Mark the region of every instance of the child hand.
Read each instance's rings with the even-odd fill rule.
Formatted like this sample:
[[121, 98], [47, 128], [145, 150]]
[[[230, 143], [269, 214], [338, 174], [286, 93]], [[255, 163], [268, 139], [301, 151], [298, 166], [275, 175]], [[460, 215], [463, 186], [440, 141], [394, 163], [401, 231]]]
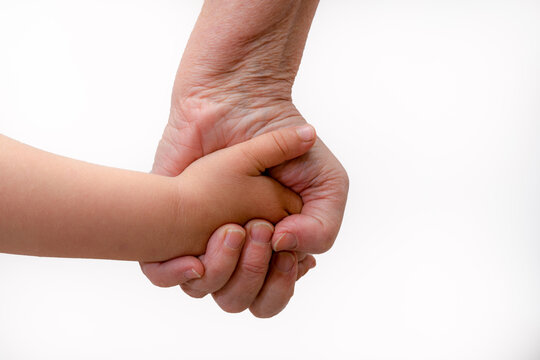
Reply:
[[265, 170], [304, 154], [312, 147], [316, 139], [315, 131], [310, 125], [300, 127], [286, 128], [262, 135], [248, 141], [212, 153], [194, 162], [177, 177], [179, 199], [177, 223], [180, 238], [174, 239], [184, 244], [184, 255], [189, 254], [198, 255], [204, 253], [207, 241], [215, 230], [222, 225], [229, 223], [237, 223], [242, 225], [254, 218], [266, 219], [275, 224], [287, 215], [300, 213], [302, 206], [302, 202], [299, 196], [273, 179], [264, 175]]
[[62, 157], [38, 150], [4, 137], [0, 136], [0, 177], [2, 202], [0, 208], [0, 252], [41, 256], [80, 257], [148, 261], [162, 261], [183, 255], [202, 255], [212, 233], [222, 225], [229, 223], [243, 224], [254, 218], [266, 219], [275, 223], [287, 215], [299, 213], [302, 207], [301, 197], [262, 173], [267, 169], [306, 153], [315, 143], [315, 131], [309, 126], [279, 130], [210, 154], [194, 162], [179, 177], [173, 178], [99, 166]]

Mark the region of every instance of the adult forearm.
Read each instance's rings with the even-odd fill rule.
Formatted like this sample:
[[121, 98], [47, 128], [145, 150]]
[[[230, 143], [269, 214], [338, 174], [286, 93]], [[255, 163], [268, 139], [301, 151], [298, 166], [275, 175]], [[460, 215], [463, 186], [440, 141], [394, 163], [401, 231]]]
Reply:
[[235, 102], [238, 98], [238, 93], [248, 93], [252, 101], [290, 100], [291, 88], [299, 66], [309, 29], [318, 4], [318, 0], [259, 0], [253, 1], [231, 0], [206, 0], [203, 7], [186, 49], [176, 78], [173, 99], [178, 100], [192, 96], [209, 97], [213, 100]]
[[147, 174], [99, 166], [58, 156], [32, 148], [0, 135], [0, 252], [41, 256], [145, 260], [165, 260], [167, 252], [171, 257], [182, 254], [182, 245], [173, 233], [173, 214], [176, 214], [173, 179]]

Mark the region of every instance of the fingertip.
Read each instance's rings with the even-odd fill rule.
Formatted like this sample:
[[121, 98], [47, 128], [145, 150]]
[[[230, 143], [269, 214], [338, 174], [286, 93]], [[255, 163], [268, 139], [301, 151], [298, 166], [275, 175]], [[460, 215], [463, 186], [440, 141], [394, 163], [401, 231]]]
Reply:
[[245, 241], [246, 233], [244, 229], [240, 228], [234, 228], [230, 227], [225, 231], [224, 240], [224, 245], [230, 249], [236, 251], [242, 248]]
[[185, 282], [196, 279], [198, 279], [202, 278], [202, 276], [198, 271], [193, 268], [183, 273]]
[[314, 127], [309, 124], [306, 124], [295, 128], [297, 134], [299, 138], [305, 142], [312, 142], [315, 140], [316, 136], [316, 132], [314, 128]]
[[274, 226], [269, 222], [265, 220], [261, 219], [253, 219], [247, 223], [245, 227], [249, 231], [251, 241], [261, 244], [267, 244], [271, 241], [274, 230]]
[[287, 210], [288, 215], [295, 214], [300, 214], [302, 210], [303, 204], [302, 197], [290, 189], [288, 188], [283, 187], [284, 195], [284, 205], [286, 212]]
[[177, 276], [180, 280], [179, 285], [189, 282], [189, 281], [199, 279], [203, 277], [205, 272], [205, 268], [201, 262], [194, 258], [194, 261], [186, 262], [175, 271]]
[[298, 157], [308, 152], [315, 142], [316, 136], [314, 128], [308, 124], [303, 126], [282, 128], [266, 134], [261, 135], [243, 143], [237, 145], [247, 157], [247, 164], [250, 174], [255, 168], [259, 174], [267, 169], [278, 165], [284, 162]]
[[230, 223], [222, 226], [213, 233], [208, 241], [207, 250], [205, 254], [215, 258], [223, 251], [234, 254], [240, 251], [245, 241], [246, 232], [241, 225]]
[[276, 268], [280, 271], [284, 273], [287, 273], [293, 270], [294, 267], [297, 263], [297, 259], [295, 254], [288, 251], [284, 251], [282, 252], [276, 253], [274, 257], [273, 262]]
[[295, 234], [290, 232], [286, 232], [279, 235], [278, 234], [277, 240], [272, 242], [272, 247], [275, 252], [277, 252], [289, 250], [295, 250], [297, 246], [298, 242], [298, 240]]

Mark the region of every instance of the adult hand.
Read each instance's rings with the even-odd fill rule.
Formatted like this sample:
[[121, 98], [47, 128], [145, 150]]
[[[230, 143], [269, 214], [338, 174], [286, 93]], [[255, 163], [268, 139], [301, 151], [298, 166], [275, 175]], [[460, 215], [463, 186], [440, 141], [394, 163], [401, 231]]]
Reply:
[[[171, 116], [157, 151], [153, 172], [166, 175], [178, 174], [190, 163], [203, 156], [225, 147], [230, 146], [267, 132], [283, 127], [302, 125], [306, 122], [291, 102], [283, 100], [274, 104], [247, 108], [217, 100], [227, 96], [221, 92], [216, 95], [216, 100], [207, 92], [203, 98], [191, 97], [173, 105]], [[344, 210], [348, 188], [347, 174], [339, 162], [319, 138], [318, 138], [312, 149], [304, 155], [270, 170], [269, 174], [281, 183], [301, 195], [304, 204], [301, 214], [288, 216], [278, 224], [272, 240], [274, 251], [291, 250], [310, 253], [321, 253], [330, 249], [338, 233]]]
[[[293, 104], [291, 98], [291, 90], [301, 57], [307, 35], [318, 1], [314, 0], [259, 0], [252, 2], [237, 0], [216, 0], [205, 2], [185, 52], [175, 80], [170, 118], [157, 151], [153, 171], [159, 174], [175, 176], [196, 159], [217, 150], [246, 140], [277, 128], [300, 125], [306, 122]], [[314, 258], [304, 253], [320, 253], [328, 250], [335, 240], [341, 223], [348, 190], [348, 180], [345, 170], [324, 144], [319, 139], [306, 155], [268, 171], [272, 177], [301, 195], [304, 205], [301, 214], [289, 216], [277, 224], [271, 243], [274, 251], [293, 250], [297, 253], [292, 255], [302, 263], [314, 263]], [[273, 299], [256, 308], [244, 301], [241, 305], [229, 306], [219, 299], [238, 297], [250, 287], [240, 281], [234, 281], [234, 273], [229, 281], [240, 285], [222, 287], [215, 297], [221, 307], [228, 311], [240, 311], [249, 305], [256, 316], [266, 317], [277, 313], [292, 295], [296, 275], [287, 277], [288, 281], [279, 282], [281, 291], [260, 291], [262, 297], [278, 296], [280, 300]], [[196, 258], [180, 258], [161, 265], [186, 269], [188, 264], [201, 271], [202, 264], [196, 264]], [[153, 270], [156, 265], [142, 265], [146, 275], [155, 282], [159, 283], [164, 274]], [[240, 258], [238, 268], [253, 268], [250, 258], [251, 251]], [[265, 268], [269, 256], [252, 256], [260, 261], [258, 270]], [[253, 277], [264, 279], [265, 274], [256, 270]], [[287, 259], [287, 255], [278, 254], [275, 259]], [[295, 273], [300, 265], [294, 264], [290, 271]], [[275, 263], [271, 263], [269, 273], [273, 273]], [[184, 278], [178, 278], [176, 284], [183, 282]]]
[[[305, 155], [271, 170], [270, 175], [302, 196], [304, 204], [301, 214], [287, 217], [278, 224], [272, 240], [274, 251], [293, 250], [302, 252], [299, 264], [295, 253], [276, 253], [273, 257], [268, 277], [265, 279], [271, 254], [270, 239], [273, 232], [260, 229], [253, 233], [253, 223], [246, 225], [247, 239], [243, 251], [218, 251], [213, 249], [223, 249], [221, 240], [215, 240], [215, 237], [225, 239], [219, 229], [210, 240], [206, 254], [202, 259], [207, 272], [203, 278], [186, 283], [187, 278], [174, 279], [173, 273], [183, 274], [191, 266], [199, 272], [204, 271], [194, 258], [179, 258], [159, 266], [163, 271], [154, 271], [155, 265], [143, 265], [143, 269], [149, 278], [160, 282], [160, 277], [172, 278], [166, 285], [183, 284], [183, 289], [193, 297], [214, 293], [214, 298], [224, 311], [237, 312], [249, 308], [256, 316], [263, 317], [273, 316], [283, 309], [292, 295], [296, 278], [315, 265], [314, 257], [304, 253], [320, 253], [329, 249], [336, 237], [342, 218], [348, 186], [348, 179], [342, 166], [321, 141], [317, 140], [313, 148]], [[280, 103], [277, 108], [241, 109], [224, 104], [210, 103], [202, 104], [201, 100], [189, 99], [183, 103], [182, 111], [173, 112], [157, 152], [154, 172], [169, 175], [180, 173], [185, 165], [204, 155], [279, 127], [297, 125], [305, 122], [291, 103]], [[239, 259], [237, 270], [229, 278], [235, 259]], [[277, 114], [286, 114], [290, 116], [281, 117]]]
[[[273, 253], [270, 244], [273, 231], [272, 224], [264, 220], [251, 220], [244, 228], [235, 224], [225, 225], [216, 230], [209, 240], [206, 253], [197, 258], [188, 256], [161, 263], [153, 263], [141, 264], [143, 272], [158, 286], [167, 287], [179, 285], [190, 297], [201, 298], [212, 292], [215, 300], [222, 309], [229, 312], [238, 312], [250, 307], [250, 312], [259, 317], [268, 317], [279, 313], [287, 304], [294, 288], [294, 282], [316, 265], [314, 257], [305, 254], [297, 260], [295, 254], [290, 252]], [[268, 273], [269, 263], [272, 269]]]

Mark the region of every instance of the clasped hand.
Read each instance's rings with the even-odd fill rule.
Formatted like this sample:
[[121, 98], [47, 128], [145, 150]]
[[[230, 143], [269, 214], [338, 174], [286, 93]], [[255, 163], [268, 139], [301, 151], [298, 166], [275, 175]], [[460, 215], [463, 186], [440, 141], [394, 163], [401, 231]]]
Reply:
[[[174, 84], [170, 116], [156, 153], [153, 173], [175, 177], [194, 161], [209, 154], [274, 130], [302, 125], [306, 122], [292, 102], [291, 93], [311, 22], [317, 7], [317, 0], [267, 0], [254, 2], [228, 1], [205, 1], [201, 12], [184, 53]], [[312, 254], [324, 253], [333, 245], [342, 221], [348, 190], [348, 177], [343, 167], [321, 140], [317, 139], [314, 145], [306, 154], [270, 169], [266, 174], [301, 197], [303, 204], [301, 212], [286, 217], [273, 226], [271, 219], [254, 219], [243, 225], [229, 224], [217, 230], [209, 239], [205, 254], [199, 257], [182, 257], [162, 263], [143, 263], [142, 270], [153, 283], [160, 286], [181, 286], [190, 296], [201, 297], [211, 293], [221, 308], [229, 312], [239, 312], [248, 308], [257, 317], [269, 317], [278, 313], [286, 306], [294, 291], [295, 281], [316, 265]]]

